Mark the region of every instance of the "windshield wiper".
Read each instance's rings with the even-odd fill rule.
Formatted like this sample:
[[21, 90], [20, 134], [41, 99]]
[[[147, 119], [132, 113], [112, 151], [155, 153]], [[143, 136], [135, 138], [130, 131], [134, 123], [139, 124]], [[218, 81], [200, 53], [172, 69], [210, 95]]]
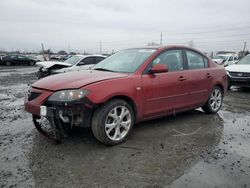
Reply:
[[104, 71], [113, 72], [115, 71], [113, 71], [108, 69], [102, 68], [96, 68], [92, 70]]

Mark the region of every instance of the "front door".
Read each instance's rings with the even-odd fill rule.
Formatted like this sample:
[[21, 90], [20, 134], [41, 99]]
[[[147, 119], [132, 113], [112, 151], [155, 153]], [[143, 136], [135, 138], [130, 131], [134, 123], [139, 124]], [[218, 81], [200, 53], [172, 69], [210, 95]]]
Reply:
[[182, 50], [175, 49], [171, 50], [168, 50], [162, 53], [156, 58], [154, 59], [152, 63], [149, 67], [149, 69], [156, 64], [166, 64], [168, 67], [168, 72], [151, 74], [153, 73], [146, 73], [142, 75], [143, 85], [143, 113], [145, 118], [152, 117], [169, 113], [174, 113], [177, 109], [183, 108], [187, 106], [188, 92], [188, 87], [187, 83], [188, 79], [188, 72], [184, 69], [184, 65], [183, 56]]

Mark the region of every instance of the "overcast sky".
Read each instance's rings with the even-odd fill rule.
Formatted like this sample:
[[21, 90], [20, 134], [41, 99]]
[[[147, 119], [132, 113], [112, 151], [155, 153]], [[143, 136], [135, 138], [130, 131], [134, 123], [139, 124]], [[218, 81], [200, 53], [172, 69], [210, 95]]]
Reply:
[[0, 0], [0, 49], [11, 50], [22, 50], [37, 51], [41, 50], [41, 43], [43, 43], [45, 48], [56, 52], [61, 49], [82, 52], [99, 52], [101, 39], [102, 52], [109, 52], [131, 47], [144, 46], [149, 42], [160, 43], [160, 33], [162, 32], [162, 39], [163, 45], [172, 44], [181, 44], [188, 45], [192, 41], [195, 48], [205, 51], [230, 50], [234, 50], [238, 51], [242, 49], [244, 41], [248, 42], [246, 46], [250, 46], [250, 0], [239, 0], [237, 1], [229, 0], [142, 0], [40, 0]]

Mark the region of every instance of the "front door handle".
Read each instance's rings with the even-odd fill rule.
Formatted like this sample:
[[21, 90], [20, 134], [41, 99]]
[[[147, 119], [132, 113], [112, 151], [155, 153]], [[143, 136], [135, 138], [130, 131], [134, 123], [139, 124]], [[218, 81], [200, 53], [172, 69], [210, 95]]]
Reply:
[[213, 76], [209, 73], [207, 73], [206, 76], [207, 78], [211, 78]]
[[178, 81], [185, 81], [187, 79], [185, 77], [181, 76], [178, 78]]

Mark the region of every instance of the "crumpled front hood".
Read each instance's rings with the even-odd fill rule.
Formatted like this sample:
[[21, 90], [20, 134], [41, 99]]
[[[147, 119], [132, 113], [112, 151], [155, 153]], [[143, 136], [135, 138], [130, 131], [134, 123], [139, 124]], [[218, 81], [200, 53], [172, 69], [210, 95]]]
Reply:
[[67, 66], [73, 66], [71, 64], [62, 62], [54, 61], [43, 61], [41, 62], [37, 62], [36, 64], [37, 66], [42, 67], [49, 68], [55, 65], [61, 65], [69, 67]]
[[130, 74], [124, 73], [118, 73], [102, 71], [88, 70], [84, 70], [82, 71], [72, 72], [61, 74], [52, 75], [39, 80], [32, 85], [32, 87], [36, 87], [36, 88], [54, 91], [68, 89], [77, 89], [89, 84], [101, 81], [106, 80], [124, 77], [128, 76]]
[[241, 72], [250, 73], [250, 65], [242, 64], [243, 65], [239, 64], [233, 64], [235, 65], [231, 65], [227, 67], [226, 66], [226, 70], [230, 72]]

